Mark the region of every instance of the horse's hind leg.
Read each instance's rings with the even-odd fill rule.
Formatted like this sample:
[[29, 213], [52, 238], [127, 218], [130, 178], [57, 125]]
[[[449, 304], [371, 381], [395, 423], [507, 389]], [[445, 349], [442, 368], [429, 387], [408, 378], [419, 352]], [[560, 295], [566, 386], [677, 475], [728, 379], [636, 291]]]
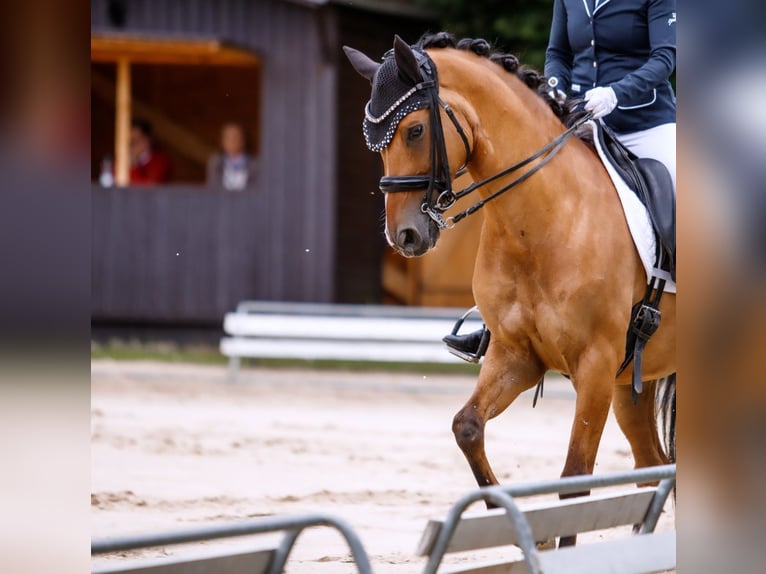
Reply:
[[[657, 381], [643, 382], [643, 392], [637, 396], [637, 402], [633, 405], [631, 384], [619, 384], [615, 387], [613, 406], [616, 418], [621, 429], [630, 444], [634, 459], [635, 468], [665, 464], [669, 461], [662, 448], [658, 432], [655, 402], [655, 396]], [[640, 526], [638, 523], [633, 530], [637, 532]]]
[[[611, 403], [614, 384], [614, 371], [612, 367], [613, 362], [602, 360], [605, 355], [594, 352], [593, 356], [581, 358], [582, 367], [574, 373], [573, 380], [577, 393], [575, 412], [567, 455], [562, 477], [587, 474], [592, 474], [599, 445]], [[560, 546], [575, 545], [576, 536], [561, 537]], [[560, 499], [586, 495], [588, 492], [560, 495]]]
[[631, 384], [620, 384], [615, 387], [613, 403], [613, 407], [618, 424], [630, 444], [636, 468], [665, 464], [669, 461], [664, 453], [659, 436], [655, 408], [655, 393], [657, 381], [644, 382], [644, 388], [642, 393], [638, 395], [636, 404], [633, 404]]
[[482, 366], [474, 393], [454, 418], [452, 428], [457, 442], [467, 460], [477, 482], [480, 487], [499, 483], [489, 464], [484, 447], [484, 430], [487, 421], [503, 412], [519, 394], [535, 385], [543, 375], [544, 369], [538, 360], [526, 354], [503, 349], [496, 343], [491, 343]]

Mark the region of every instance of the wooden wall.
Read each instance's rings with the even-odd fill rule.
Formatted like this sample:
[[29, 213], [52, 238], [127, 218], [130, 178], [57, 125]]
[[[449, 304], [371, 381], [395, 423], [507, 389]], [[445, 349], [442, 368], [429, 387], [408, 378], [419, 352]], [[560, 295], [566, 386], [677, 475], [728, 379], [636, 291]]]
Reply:
[[[220, 37], [242, 45], [262, 56], [260, 95], [253, 94], [253, 113], [258, 114], [261, 170], [256, 198], [241, 199], [231, 222], [243, 227], [235, 233], [263, 236], [263, 242], [236, 242], [221, 249], [237, 249], [237, 253], [220, 257], [242, 257], [258, 263], [254, 293], [268, 299], [327, 302], [335, 300], [336, 186], [336, 63], [327, 54], [322, 22], [316, 10], [277, 0], [183, 0], [133, 0], [126, 2], [123, 26], [116, 27], [110, 18], [107, 1], [91, 0], [92, 30], [152, 35]], [[204, 222], [204, 209], [212, 209], [217, 195], [205, 190], [179, 190], [171, 187], [152, 199], [150, 190], [127, 190], [123, 198], [117, 190], [98, 197], [104, 201], [103, 210], [94, 207], [94, 217], [105, 209], [111, 214], [110, 221], [117, 224], [121, 216], [139, 233], [138, 212], [148, 216], [163, 202], [168, 214], [174, 211], [173, 201], [182, 201], [175, 208], [197, 214], [198, 234], [213, 233], [207, 240], [212, 245], [219, 240], [210, 224]], [[105, 320], [122, 317], [123, 310], [142, 306], [135, 293], [126, 288], [122, 295], [127, 302], [119, 305], [116, 293], [103, 295], [102, 304], [94, 305], [94, 318]], [[131, 271], [118, 272], [115, 267], [104, 267], [104, 273], [94, 273], [94, 300], [99, 300], [99, 290], [119, 289], [116, 277], [123, 277]], [[97, 255], [102, 245], [112, 241], [113, 226], [93, 226], [94, 259], [108, 260], [108, 253]], [[238, 274], [216, 280], [234, 282], [250, 280]], [[163, 292], [153, 296], [169, 304], [174, 294]], [[152, 233], [159, 235], [167, 233], [163, 226], [151, 226]], [[175, 280], [168, 276], [162, 284], [163, 289]], [[180, 320], [187, 316], [175, 305]], [[141, 199], [148, 199], [146, 207], [140, 207]], [[119, 213], [129, 207], [133, 212]]]
[[[198, 187], [165, 187], [116, 189], [92, 188], [92, 222], [92, 314], [96, 322], [200, 324], [219, 324], [225, 312], [232, 309], [243, 299], [300, 299], [306, 288], [295, 265], [275, 260], [272, 248], [273, 237], [279, 234], [267, 209], [268, 201], [265, 195], [214, 191]], [[269, 275], [293, 273], [296, 280], [284, 291], [275, 291]], [[295, 236], [285, 247], [296, 252], [296, 258], [309, 257]]]

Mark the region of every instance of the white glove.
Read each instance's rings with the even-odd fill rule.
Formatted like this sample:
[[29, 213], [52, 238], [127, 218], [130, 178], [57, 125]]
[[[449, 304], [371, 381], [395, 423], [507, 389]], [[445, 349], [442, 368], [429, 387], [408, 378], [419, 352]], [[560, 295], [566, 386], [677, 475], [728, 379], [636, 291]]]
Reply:
[[584, 109], [593, 112], [593, 119], [598, 119], [607, 115], [613, 111], [617, 104], [617, 98], [612, 87], [597, 87], [589, 90], [585, 94], [585, 102]]

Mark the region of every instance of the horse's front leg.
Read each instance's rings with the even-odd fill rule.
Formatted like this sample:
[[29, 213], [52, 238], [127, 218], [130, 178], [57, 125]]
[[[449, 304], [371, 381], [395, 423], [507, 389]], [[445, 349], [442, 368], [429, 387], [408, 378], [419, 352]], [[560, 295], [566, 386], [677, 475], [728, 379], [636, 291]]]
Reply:
[[[577, 393], [574, 419], [571, 431], [568, 451], [562, 477], [587, 474], [592, 474], [599, 445], [612, 400], [617, 362], [614, 352], [592, 348], [580, 358], [578, 367], [571, 376]], [[575, 545], [576, 535], [560, 538], [560, 546]], [[589, 491], [559, 496], [565, 498], [588, 495]]]
[[521, 393], [535, 385], [543, 375], [544, 369], [538, 359], [529, 353], [503, 347], [500, 341], [491, 341], [474, 392], [470, 398], [454, 418], [452, 429], [458, 444], [465, 456], [480, 488], [499, 483], [489, 464], [484, 447], [484, 430], [487, 421], [503, 412]]

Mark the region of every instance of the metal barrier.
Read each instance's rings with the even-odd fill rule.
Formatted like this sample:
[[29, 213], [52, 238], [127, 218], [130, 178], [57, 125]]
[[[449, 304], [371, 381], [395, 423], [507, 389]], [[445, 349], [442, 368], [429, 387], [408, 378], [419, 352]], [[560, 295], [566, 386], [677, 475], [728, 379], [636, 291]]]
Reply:
[[[653, 532], [665, 502], [675, 485], [676, 465], [672, 464], [629, 471], [599, 475], [585, 475], [517, 485], [487, 487], [470, 492], [458, 500], [449, 511], [432, 549], [424, 570], [426, 574], [436, 573], [458, 524], [467, 508], [475, 502], [483, 500], [505, 509], [509, 520], [517, 535], [530, 574], [540, 574], [539, 555], [533, 535], [523, 512], [516, 503], [515, 498], [547, 494], [571, 494], [604, 487], [660, 481], [643, 522], [640, 534]], [[336, 529], [347, 542], [359, 574], [371, 574], [372, 570], [367, 554], [357, 534], [343, 519], [327, 515], [314, 514], [292, 517], [277, 517], [251, 520], [158, 534], [92, 540], [91, 554], [101, 554], [120, 551], [282, 531], [285, 535], [275, 553], [268, 570], [268, 574], [277, 574], [283, 571], [292, 549], [301, 533], [308, 528], [323, 526]]]
[[358, 536], [348, 523], [338, 517], [320, 514], [257, 519], [165, 533], [100, 539], [91, 542], [91, 554], [98, 554], [152, 547], [170, 545], [257, 534], [285, 531], [285, 535], [269, 567], [268, 574], [276, 574], [282, 572], [292, 549], [301, 533], [307, 528], [318, 527], [331, 527], [338, 531], [347, 542], [359, 574], [372, 574], [371, 566], [365, 550]]
[[532, 574], [540, 574], [539, 555], [533, 535], [523, 513], [515, 502], [514, 498], [556, 493], [561, 494], [572, 494], [596, 488], [661, 481], [643, 523], [641, 533], [652, 532], [656, 526], [659, 516], [667, 498], [675, 485], [676, 465], [672, 464], [609, 474], [575, 476], [546, 481], [507, 486], [492, 486], [473, 491], [465, 495], [456, 502], [447, 514], [442, 528], [431, 552], [424, 571], [425, 574], [435, 574], [439, 566], [462, 515], [471, 504], [483, 500], [504, 508], [511, 523], [517, 534], [528, 570]]

